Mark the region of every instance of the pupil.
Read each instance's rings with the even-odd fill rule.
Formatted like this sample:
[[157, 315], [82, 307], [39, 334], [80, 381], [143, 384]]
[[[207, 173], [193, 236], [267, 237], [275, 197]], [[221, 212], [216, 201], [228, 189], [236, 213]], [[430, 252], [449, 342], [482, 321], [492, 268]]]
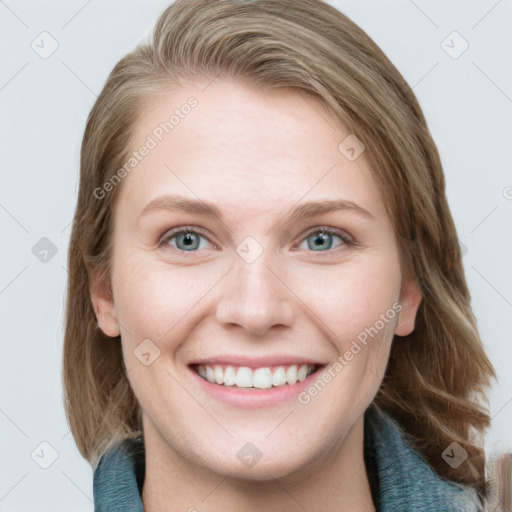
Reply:
[[314, 241], [314, 248], [317, 249], [326, 248], [330, 248], [330, 245], [328, 237], [330, 235], [327, 233], [319, 233], [315, 236]]
[[185, 233], [184, 235], [183, 233], [181, 240], [184, 247], [191, 248], [196, 245], [196, 241], [195, 236], [193, 233]]

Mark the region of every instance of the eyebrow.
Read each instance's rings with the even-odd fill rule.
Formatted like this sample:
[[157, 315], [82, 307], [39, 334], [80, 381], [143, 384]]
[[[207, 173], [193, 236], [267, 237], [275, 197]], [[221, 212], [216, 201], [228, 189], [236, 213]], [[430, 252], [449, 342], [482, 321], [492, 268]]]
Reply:
[[[290, 211], [286, 213], [279, 223], [283, 222], [287, 223], [335, 211], [349, 211], [359, 214], [361, 217], [369, 219], [376, 219], [370, 211], [351, 201], [342, 199], [326, 199], [324, 200], [315, 200], [302, 203], [295, 207]], [[214, 217], [221, 221], [223, 218], [221, 211], [213, 204], [207, 201], [175, 195], [167, 195], [157, 197], [148, 204], [140, 214], [139, 219], [154, 211], [184, 211], [201, 215]]]

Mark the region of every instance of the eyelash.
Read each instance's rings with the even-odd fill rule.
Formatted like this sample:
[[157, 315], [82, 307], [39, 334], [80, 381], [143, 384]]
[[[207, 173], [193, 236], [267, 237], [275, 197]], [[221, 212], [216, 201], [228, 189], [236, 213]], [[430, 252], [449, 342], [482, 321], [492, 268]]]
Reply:
[[[343, 242], [340, 246], [323, 251], [315, 251], [311, 250], [310, 252], [317, 252], [330, 253], [342, 246], [358, 246], [357, 242], [348, 234], [341, 230], [327, 226], [319, 226], [307, 232], [300, 242], [302, 242], [315, 233], [326, 233], [338, 236]], [[161, 238], [157, 246], [168, 250], [169, 246], [165, 247], [168, 244], [169, 240], [180, 234], [189, 233], [200, 235], [205, 238], [211, 243], [212, 243], [206, 234], [201, 230], [195, 227], [182, 226], [166, 232]], [[170, 246], [171, 249], [186, 254], [194, 254], [198, 252], [198, 250], [188, 251], [184, 251]]]
[[[326, 226], [320, 226], [312, 229], [308, 231], [305, 235], [300, 241], [299, 245], [303, 243], [309, 237], [314, 234], [321, 234], [319, 233], [331, 234], [339, 237], [342, 242], [339, 246], [322, 251], [309, 250], [309, 252], [328, 253], [332, 253], [338, 249], [344, 246], [356, 246], [356, 241], [349, 235], [345, 232], [339, 229]], [[293, 250], [301, 250], [295, 248]]]

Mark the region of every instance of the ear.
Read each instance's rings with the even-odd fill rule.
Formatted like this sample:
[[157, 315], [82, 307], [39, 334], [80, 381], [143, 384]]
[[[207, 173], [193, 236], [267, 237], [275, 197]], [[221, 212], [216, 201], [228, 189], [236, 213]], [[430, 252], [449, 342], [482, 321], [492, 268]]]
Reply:
[[108, 275], [103, 275], [97, 270], [92, 270], [88, 272], [89, 274], [89, 286], [93, 308], [100, 328], [104, 334], [110, 337], [116, 337], [120, 335], [120, 328], [116, 316], [110, 278]]
[[402, 309], [399, 314], [395, 330], [395, 334], [399, 336], [404, 336], [408, 335], [414, 331], [416, 314], [422, 299], [422, 296], [419, 285], [413, 277], [407, 276], [402, 282], [400, 294], [400, 304], [402, 305]]

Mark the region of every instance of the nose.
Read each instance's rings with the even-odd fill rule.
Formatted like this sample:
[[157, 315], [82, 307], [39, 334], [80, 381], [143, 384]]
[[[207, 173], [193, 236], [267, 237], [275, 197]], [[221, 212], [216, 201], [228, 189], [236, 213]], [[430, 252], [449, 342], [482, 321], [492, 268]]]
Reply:
[[288, 287], [280, 275], [279, 267], [269, 261], [264, 252], [255, 261], [248, 263], [236, 254], [234, 260], [234, 266], [223, 281], [224, 283], [216, 311], [216, 318], [219, 323], [226, 325], [237, 325], [256, 336], [264, 335], [274, 326], [292, 326], [295, 315], [293, 300], [294, 294]]

